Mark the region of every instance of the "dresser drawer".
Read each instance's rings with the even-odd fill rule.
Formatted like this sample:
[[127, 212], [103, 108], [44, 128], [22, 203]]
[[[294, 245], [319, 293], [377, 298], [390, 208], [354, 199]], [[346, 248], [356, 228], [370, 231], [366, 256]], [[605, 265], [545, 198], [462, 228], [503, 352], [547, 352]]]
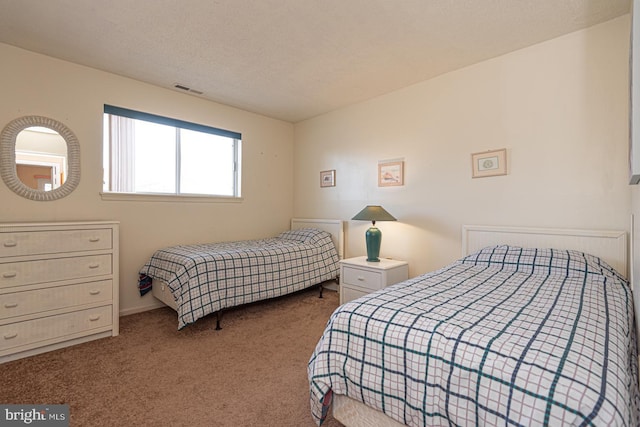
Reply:
[[0, 319], [7, 319], [13, 317], [26, 315], [87, 304], [104, 302], [109, 304], [113, 298], [113, 284], [112, 280], [103, 280], [94, 282], [47, 288], [35, 290], [10, 293], [1, 296], [2, 302], [0, 305]]
[[380, 272], [367, 270], [344, 266], [342, 274], [343, 283], [347, 285], [352, 285], [367, 289], [371, 291], [381, 289], [383, 286], [382, 279], [382, 275]]
[[21, 346], [27, 346], [45, 341], [72, 335], [95, 329], [111, 326], [112, 322], [112, 305], [47, 317], [0, 326], [0, 353], [9, 349]]
[[112, 274], [112, 254], [106, 254], [104, 255], [95, 255], [75, 257], [50, 259], [31, 261], [0, 263], [0, 287], [3, 288], [32, 284], [80, 278], [84, 278]]
[[113, 244], [112, 239], [112, 230], [108, 228], [103, 229], [81, 230], [28, 231], [8, 232], [0, 233], [0, 257], [76, 252], [81, 251], [98, 250], [111, 249]]

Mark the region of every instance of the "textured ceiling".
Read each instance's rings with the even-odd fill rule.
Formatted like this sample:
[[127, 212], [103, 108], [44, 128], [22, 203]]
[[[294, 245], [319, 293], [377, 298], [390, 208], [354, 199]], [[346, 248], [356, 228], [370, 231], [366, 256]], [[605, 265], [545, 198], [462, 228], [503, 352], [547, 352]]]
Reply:
[[630, 0], [0, 0], [0, 42], [169, 88], [178, 83], [202, 92], [202, 97], [274, 118], [295, 122], [392, 91], [468, 65], [621, 16], [629, 12]]

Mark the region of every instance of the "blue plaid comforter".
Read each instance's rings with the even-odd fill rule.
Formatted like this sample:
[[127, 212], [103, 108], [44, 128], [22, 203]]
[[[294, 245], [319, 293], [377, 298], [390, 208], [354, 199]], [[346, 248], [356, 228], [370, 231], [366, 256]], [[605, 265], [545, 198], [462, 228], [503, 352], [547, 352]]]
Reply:
[[441, 269], [373, 293], [341, 306], [332, 315], [308, 365], [312, 414], [318, 424], [325, 418], [332, 394], [342, 394], [364, 403], [409, 426], [457, 426], [480, 425], [501, 426], [564, 425], [639, 426], [638, 367], [632, 296], [628, 282], [599, 258], [578, 252], [547, 249], [527, 249], [499, 246], [484, 249]]
[[140, 270], [141, 278], [148, 277], [166, 282], [176, 301], [178, 308], [178, 325], [179, 329], [207, 315], [223, 309], [291, 293], [337, 277], [339, 272], [338, 253], [329, 233], [316, 229], [300, 229], [283, 232], [279, 236], [265, 239], [208, 244], [177, 246], [158, 250]]

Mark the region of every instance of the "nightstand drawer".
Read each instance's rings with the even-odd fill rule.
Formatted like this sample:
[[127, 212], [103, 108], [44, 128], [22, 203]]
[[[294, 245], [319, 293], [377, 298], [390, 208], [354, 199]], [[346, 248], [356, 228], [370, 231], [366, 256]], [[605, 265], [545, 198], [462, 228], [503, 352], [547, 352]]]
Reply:
[[343, 302], [347, 302], [352, 301], [362, 296], [369, 295], [370, 291], [364, 292], [366, 291], [361, 291], [356, 289], [347, 287], [343, 287], [341, 293], [342, 293], [340, 297]]
[[371, 291], [381, 289], [383, 286], [381, 272], [359, 269], [345, 266], [343, 270], [343, 283], [347, 285], [352, 285], [371, 290]]

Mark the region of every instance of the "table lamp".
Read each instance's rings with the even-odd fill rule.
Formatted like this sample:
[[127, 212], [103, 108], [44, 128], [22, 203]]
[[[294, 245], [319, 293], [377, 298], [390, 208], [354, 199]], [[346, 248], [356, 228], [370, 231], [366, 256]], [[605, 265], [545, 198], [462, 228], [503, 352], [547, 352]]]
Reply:
[[367, 262], [380, 262], [379, 256], [381, 241], [381, 232], [375, 225], [376, 221], [396, 221], [396, 219], [383, 208], [381, 206], [373, 205], [368, 205], [351, 219], [354, 220], [361, 220], [372, 221], [372, 225], [366, 232]]

